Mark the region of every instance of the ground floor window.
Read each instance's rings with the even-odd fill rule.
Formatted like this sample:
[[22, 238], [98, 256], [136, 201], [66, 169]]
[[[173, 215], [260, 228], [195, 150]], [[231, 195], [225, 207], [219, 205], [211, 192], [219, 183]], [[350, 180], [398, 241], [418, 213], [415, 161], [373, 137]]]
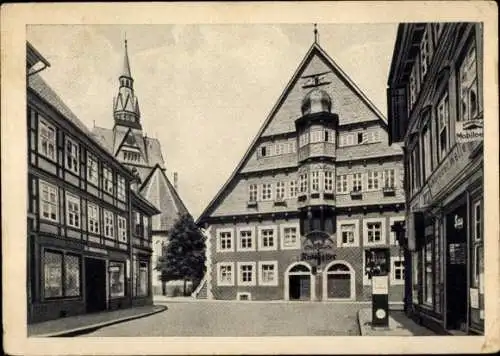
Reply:
[[433, 280], [434, 282], [433, 270], [432, 263], [433, 265], [432, 242], [431, 240], [425, 244], [425, 248], [422, 252], [423, 263], [422, 264], [423, 288], [423, 303], [432, 306], [434, 298], [433, 297]]
[[324, 292], [324, 296], [328, 299], [349, 299], [354, 298], [354, 277], [349, 266], [341, 262], [336, 262], [331, 265], [326, 271], [326, 275], [323, 277], [327, 279], [323, 286], [326, 290]]
[[139, 261], [138, 268], [137, 279], [138, 277], [137, 285], [138, 289], [137, 290], [137, 295], [140, 296], [147, 296], [148, 294], [148, 262], [146, 261]]
[[412, 299], [413, 303], [418, 304], [419, 302], [419, 276], [420, 272], [419, 263], [419, 256], [418, 252], [413, 252], [412, 255]]
[[112, 298], [117, 297], [123, 297], [125, 294], [125, 264], [122, 262], [109, 262], [109, 285], [110, 295]]
[[60, 251], [45, 250], [43, 253], [43, 289], [45, 298], [72, 297], [76, 297], [80, 296], [81, 257], [76, 255], [66, 254]]

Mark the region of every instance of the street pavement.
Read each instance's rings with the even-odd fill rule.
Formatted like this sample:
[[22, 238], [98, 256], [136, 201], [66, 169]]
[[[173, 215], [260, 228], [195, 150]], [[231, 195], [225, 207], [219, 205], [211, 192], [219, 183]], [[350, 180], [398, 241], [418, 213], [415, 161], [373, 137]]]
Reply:
[[208, 336], [232, 337], [241, 336], [353, 336], [360, 335], [356, 313], [367, 304], [351, 303], [291, 302], [236, 302], [204, 301], [165, 302], [168, 308], [166, 311], [146, 317], [101, 328], [95, 331], [81, 336], [88, 337], [99, 337], [103, 336], [122, 337], [133, 336], [137, 337]]

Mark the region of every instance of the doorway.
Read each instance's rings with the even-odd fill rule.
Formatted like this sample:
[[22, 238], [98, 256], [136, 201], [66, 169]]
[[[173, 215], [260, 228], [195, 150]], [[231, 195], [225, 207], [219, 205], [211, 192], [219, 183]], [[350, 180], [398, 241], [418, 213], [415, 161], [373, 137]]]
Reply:
[[86, 310], [88, 313], [106, 310], [106, 265], [105, 260], [92, 258], [85, 258], [85, 288], [86, 306]]
[[287, 274], [286, 278], [288, 278], [288, 300], [312, 300], [312, 295], [311, 268], [303, 264], [297, 264], [290, 269]]
[[446, 272], [447, 304], [447, 323], [446, 328], [453, 330], [461, 330], [465, 331], [467, 319], [467, 217], [467, 207], [465, 203], [446, 216], [446, 251], [447, 255]]

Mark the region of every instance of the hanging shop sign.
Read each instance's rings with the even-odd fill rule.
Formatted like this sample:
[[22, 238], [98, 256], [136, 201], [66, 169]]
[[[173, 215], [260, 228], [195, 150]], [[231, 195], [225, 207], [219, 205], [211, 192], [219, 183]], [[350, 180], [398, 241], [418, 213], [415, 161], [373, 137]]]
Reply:
[[466, 142], [475, 141], [479, 141], [483, 140], [484, 136], [484, 132], [483, 127], [484, 123], [482, 119], [475, 120], [457, 121], [455, 125], [456, 129], [456, 141], [461, 143]]
[[324, 262], [334, 260], [336, 259], [336, 255], [332, 253], [334, 245], [334, 242], [331, 238], [329, 234], [323, 231], [312, 231], [305, 235], [305, 239], [303, 245], [303, 250], [301, 254], [301, 260], [308, 261], [315, 261], [318, 266]]

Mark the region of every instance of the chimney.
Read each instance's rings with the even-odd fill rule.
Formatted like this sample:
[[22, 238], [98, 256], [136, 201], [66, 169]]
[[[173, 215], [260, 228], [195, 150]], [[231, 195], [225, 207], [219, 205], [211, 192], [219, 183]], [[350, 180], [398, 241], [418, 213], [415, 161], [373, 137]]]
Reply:
[[174, 172], [174, 188], [177, 192], [178, 188], [178, 173], [176, 172]]

